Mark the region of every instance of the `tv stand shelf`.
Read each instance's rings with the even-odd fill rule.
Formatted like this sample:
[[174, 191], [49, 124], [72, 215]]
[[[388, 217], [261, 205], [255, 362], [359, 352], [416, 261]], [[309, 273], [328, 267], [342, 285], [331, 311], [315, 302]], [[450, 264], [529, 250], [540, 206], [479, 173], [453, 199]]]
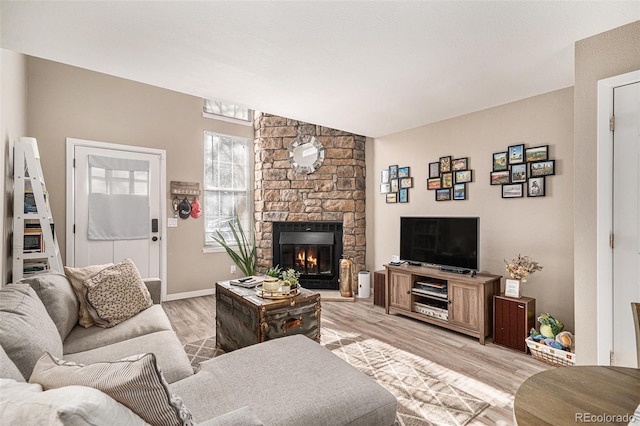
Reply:
[[443, 271], [435, 267], [404, 265], [395, 266], [386, 264], [385, 301], [386, 314], [399, 314], [446, 328], [478, 338], [481, 344], [485, 344], [485, 338], [492, 335], [492, 313], [493, 295], [500, 295], [500, 282], [501, 276], [486, 274], [469, 275]]

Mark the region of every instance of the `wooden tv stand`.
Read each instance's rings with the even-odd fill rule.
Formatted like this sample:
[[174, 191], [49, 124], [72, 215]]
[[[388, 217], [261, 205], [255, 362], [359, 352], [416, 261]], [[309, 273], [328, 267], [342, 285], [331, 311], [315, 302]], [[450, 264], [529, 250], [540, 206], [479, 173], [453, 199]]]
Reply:
[[413, 266], [405, 264], [398, 266], [386, 264], [385, 307], [387, 314], [399, 314], [479, 338], [481, 344], [485, 344], [485, 337], [492, 335], [492, 312], [493, 296], [500, 294], [500, 275], [478, 274], [474, 277], [469, 274], [460, 274], [442, 271], [435, 267]]

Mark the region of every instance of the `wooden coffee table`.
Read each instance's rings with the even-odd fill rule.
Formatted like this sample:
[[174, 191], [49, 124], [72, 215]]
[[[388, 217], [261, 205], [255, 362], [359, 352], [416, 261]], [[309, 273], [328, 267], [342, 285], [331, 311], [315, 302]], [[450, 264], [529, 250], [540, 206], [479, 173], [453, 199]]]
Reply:
[[301, 288], [298, 295], [288, 298], [274, 300], [260, 297], [255, 289], [250, 289], [231, 285], [228, 281], [216, 282], [216, 345], [226, 352], [269, 340], [290, 335], [302, 334], [318, 342], [320, 338], [320, 319], [321, 309], [319, 293]]

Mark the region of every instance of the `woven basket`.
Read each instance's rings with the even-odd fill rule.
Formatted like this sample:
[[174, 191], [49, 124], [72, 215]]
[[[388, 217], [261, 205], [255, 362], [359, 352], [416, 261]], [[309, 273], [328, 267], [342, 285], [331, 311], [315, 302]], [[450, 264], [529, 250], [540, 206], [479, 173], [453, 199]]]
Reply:
[[530, 351], [533, 357], [543, 362], [553, 366], [575, 366], [575, 354], [570, 352], [553, 348], [542, 343], [538, 343], [530, 337], [525, 340]]

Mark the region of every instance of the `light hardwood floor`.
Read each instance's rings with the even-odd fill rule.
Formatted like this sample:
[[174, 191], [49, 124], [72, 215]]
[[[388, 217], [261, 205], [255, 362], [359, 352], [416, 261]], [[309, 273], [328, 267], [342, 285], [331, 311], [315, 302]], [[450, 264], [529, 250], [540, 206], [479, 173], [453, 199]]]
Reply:
[[[386, 315], [383, 308], [373, 305], [372, 299], [357, 299], [357, 302], [322, 302], [321, 320], [322, 326], [358, 334], [363, 339], [371, 339], [396, 348], [396, 353], [399, 358], [491, 404], [469, 424], [476, 425], [513, 425], [512, 408], [514, 395], [522, 382], [535, 373], [552, 368], [528, 355], [493, 344], [480, 345], [477, 339], [397, 315]], [[182, 343], [187, 343], [215, 336], [215, 296], [206, 296], [162, 303]]]

